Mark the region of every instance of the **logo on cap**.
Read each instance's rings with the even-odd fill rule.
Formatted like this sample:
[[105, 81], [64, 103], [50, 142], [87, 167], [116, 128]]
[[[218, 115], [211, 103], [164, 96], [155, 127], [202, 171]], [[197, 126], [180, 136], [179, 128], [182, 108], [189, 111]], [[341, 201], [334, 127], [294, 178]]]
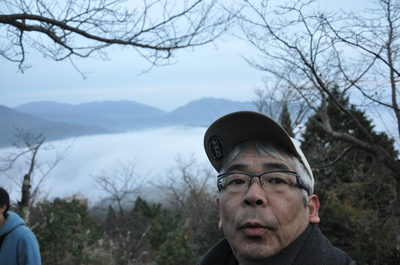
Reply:
[[211, 137], [210, 136], [208, 143], [208, 153], [210, 154], [211, 158], [215, 160], [219, 160], [223, 158], [225, 154], [226, 150], [225, 142], [223, 140], [220, 136], [215, 135]]

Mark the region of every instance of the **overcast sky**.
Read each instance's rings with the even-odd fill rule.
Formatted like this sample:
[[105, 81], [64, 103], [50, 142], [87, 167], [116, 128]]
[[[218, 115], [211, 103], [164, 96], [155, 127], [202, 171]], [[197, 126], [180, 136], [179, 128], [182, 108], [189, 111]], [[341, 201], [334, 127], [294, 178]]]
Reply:
[[[242, 56], [255, 56], [254, 50], [245, 42], [226, 36], [223, 40], [217, 41], [217, 47], [211, 44], [191, 50], [182, 50], [177, 53], [174, 65], [155, 68], [149, 73], [140, 75], [141, 71], [149, 66], [140, 58], [134, 49], [115, 47], [108, 52], [110, 60], [104, 61], [93, 59], [83, 59], [74, 61], [80, 70], [87, 73], [87, 77], [85, 81], [69, 62], [57, 62], [44, 58], [36, 50], [28, 50], [27, 61], [33, 67], [22, 73], [18, 71], [18, 64], [9, 62], [0, 56], [0, 78], [1, 82], [0, 97], [0, 104], [10, 107], [14, 107], [27, 102], [45, 100], [74, 104], [94, 101], [113, 100], [131, 100], [160, 108], [166, 111], [170, 111], [191, 101], [205, 97], [225, 98], [242, 101], [248, 101], [254, 99], [254, 88], [263, 86], [262, 78], [264, 73], [252, 68], [243, 60]], [[336, 1], [320, 0], [321, 5], [330, 5], [329, 8], [338, 7], [347, 9], [355, 6], [360, 7], [360, 3], [365, 3], [365, 0]], [[5, 40], [0, 40], [0, 46]]]
[[130, 100], [158, 107], [164, 110], [169, 111], [185, 104], [190, 101], [204, 97], [212, 97], [225, 98], [244, 101], [251, 100], [255, 86], [262, 85], [262, 73], [252, 68], [240, 57], [246, 54], [246, 50], [250, 49], [246, 43], [238, 41], [223, 42], [219, 41], [217, 49], [211, 45], [197, 48], [193, 51], [179, 51], [176, 58], [176, 62], [172, 65], [154, 68], [148, 73], [140, 74], [148, 65], [131, 49], [120, 50], [116, 47], [109, 53], [110, 61], [105, 61], [89, 59], [75, 61], [81, 71], [89, 72], [85, 81], [69, 62], [54, 62], [48, 59], [42, 58], [36, 53], [29, 54], [28, 61], [33, 66], [23, 74], [18, 71], [17, 64], [1, 59], [0, 72], [1, 85], [0, 104], [13, 107], [26, 102], [42, 100], [50, 100], [67, 103], [77, 103], [107, 100]]

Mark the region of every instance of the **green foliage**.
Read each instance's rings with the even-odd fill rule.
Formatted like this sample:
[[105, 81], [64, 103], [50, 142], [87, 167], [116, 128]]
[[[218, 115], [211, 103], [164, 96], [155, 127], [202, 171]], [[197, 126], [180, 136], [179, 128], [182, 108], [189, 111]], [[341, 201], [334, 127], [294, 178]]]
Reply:
[[219, 220], [219, 215], [217, 207], [210, 207], [208, 212], [204, 213], [205, 222], [199, 223], [193, 227], [193, 240], [197, 246], [198, 249], [197, 254], [204, 255], [210, 248], [224, 237], [224, 233], [220, 230], [218, 226]]
[[144, 215], [145, 215], [152, 219], [152, 224], [150, 228], [150, 245], [153, 249], [158, 250], [167, 240], [168, 235], [171, 231], [175, 231], [181, 227], [181, 221], [180, 214], [176, 213], [175, 215], [168, 214], [167, 210], [161, 210], [161, 204], [153, 204], [150, 206], [144, 201], [141, 208]]
[[186, 265], [196, 264], [201, 257], [209, 248], [223, 237], [222, 233], [218, 228], [218, 215], [216, 211], [210, 211], [203, 213], [203, 217], [206, 223], [199, 222], [191, 223], [187, 218], [184, 225], [182, 213], [178, 211], [173, 213], [161, 209], [161, 204], [152, 204], [151, 206], [144, 201], [141, 208], [144, 214], [152, 219], [152, 224], [149, 231], [149, 239], [150, 245], [156, 252], [155, 259], [158, 264], [177, 264]]
[[279, 122], [281, 125], [287, 132], [291, 137], [294, 137], [292, 121], [291, 122], [290, 114], [288, 109], [287, 102], [285, 102], [282, 108], [282, 110], [279, 118]]
[[140, 211], [144, 203], [147, 205], [139, 196], [134, 205], [127, 205], [124, 210], [127, 222], [125, 222], [125, 218], [122, 216], [121, 212], [115, 211], [113, 207], [109, 204], [106, 217], [102, 224], [101, 229], [103, 233], [101, 242], [101, 246], [103, 255], [106, 253], [108, 258], [114, 261], [114, 264], [119, 264], [124, 265], [131, 264], [137, 264], [137, 259], [141, 257], [155, 256], [151, 253], [148, 241], [148, 236], [151, 220]]
[[161, 212], [161, 205], [160, 203], [156, 204], [152, 204], [150, 205], [145, 201], [144, 200], [140, 206], [141, 212], [142, 210], [143, 215], [151, 219], [153, 219], [159, 216]]
[[[57, 199], [52, 202], [46, 201], [39, 204], [32, 211], [35, 218], [34, 231], [40, 244], [43, 264], [62, 264], [133, 265], [178, 264], [183, 265], [196, 264], [209, 248], [222, 238], [223, 234], [218, 228], [219, 215], [215, 202], [215, 189], [207, 186], [206, 182], [195, 182], [200, 180], [199, 173], [192, 176], [195, 181], [187, 179], [173, 187], [179, 196], [168, 198], [168, 208], [160, 203], [149, 203], [138, 197], [134, 204], [125, 204], [123, 210], [125, 215], [121, 215], [121, 208], [114, 208], [113, 204], [99, 203], [99, 207], [95, 211], [102, 222], [100, 228], [89, 214], [87, 200], [75, 197], [63, 199]], [[188, 189], [187, 185], [196, 183]], [[181, 195], [180, 191], [186, 192]]]
[[[303, 136], [304, 140], [302, 147], [314, 169], [315, 185], [315, 192], [319, 197], [321, 205], [319, 214], [321, 219], [320, 228], [333, 244], [347, 252], [359, 264], [395, 264], [396, 242], [390, 201], [394, 199], [395, 189], [395, 183], [390, 171], [374, 156], [362, 150], [355, 150], [346, 143], [336, 141], [327, 136], [321, 128], [310, 120], [309, 126]], [[350, 111], [381, 145], [385, 147], [387, 151], [395, 157], [397, 153], [393, 146], [393, 142], [386, 134], [373, 132], [374, 127], [363, 111], [359, 110], [349, 103], [349, 98], [339, 94], [337, 88], [333, 88], [331, 92], [336, 98], [341, 98], [341, 103]], [[365, 136], [352, 119], [336, 108], [333, 103], [329, 103], [327, 109], [333, 131], [349, 133], [360, 140], [367, 140]], [[316, 115], [312, 119], [320, 120], [320, 116]], [[349, 151], [343, 156], [345, 150]]]
[[106, 218], [103, 224], [102, 225], [102, 229], [103, 231], [107, 231], [112, 233], [115, 232], [114, 229], [117, 224], [117, 216], [115, 212], [113, 207], [110, 204], [109, 206]]
[[56, 199], [52, 202], [44, 201], [38, 205], [43, 212], [43, 219], [35, 226], [34, 231], [36, 235], [41, 249], [41, 253], [43, 264], [89, 264], [90, 258], [88, 254], [85, 250], [93, 244], [98, 237], [97, 233], [95, 232], [97, 224], [90, 216], [86, 200], [74, 197], [69, 199]]
[[[358, 121], [373, 137], [376, 142], [386, 148], [386, 151], [394, 157], [398, 157], [398, 153], [394, 147], [394, 140], [390, 138], [384, 133], [378, 133], [374, 131], [374, 125], [372, 124], [372, 120], [367, 118], [365, 112], [356, 108], [357, 107], [349, 102], [349, 97], [341, 94], [337, 86], [334, 86], [331, 92], [332, 96], [338, 99], [344, 107], [345, 106]], [[328, 101], [327, 112], [333, 130], [340, 133], [342, 132], [350, 134], [356, 138], [362, 140], [366, 140], [366, 136], [364, 135], [363, 131], [359, 129], [357, 123], [343, 112], [338, 109], [332, 101]], [[311, 121], [314, 119], [321, 122], [321, 117], [316, 113], [310, 120], [309, 125], [303, 136], [305, 140], [301, 148], [310, 149], [314, 144], [317, 148], [328, 149], [335, 147], [335, 144], [341, 144], [338, 142], [333, 140], [326, 135], [322, 129]], [[334, 157], [335, 153], [331, 156]]]
[[188, 239], [188, 235], [185, 235], [181, 232], [175, 229], [167, 233], [165, 242], [161, 245], [157, 253], [156, 260], [157, 264], [162, 265], [173, 265], [177, 264], [186, 265], [190, 265], [195, 263], [193, 254], [196, 249], [194, 245], [190, 244]]

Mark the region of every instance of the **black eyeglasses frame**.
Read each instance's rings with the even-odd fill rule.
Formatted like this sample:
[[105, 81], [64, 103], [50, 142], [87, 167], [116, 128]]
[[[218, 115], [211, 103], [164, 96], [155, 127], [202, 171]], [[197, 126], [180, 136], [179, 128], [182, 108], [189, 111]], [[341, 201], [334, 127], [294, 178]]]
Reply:
[[294, 186], [294, 187], [298, 187], [305, 190], [309, 196], [310, 194], [309, 190], [305, 183], [296, 172], [290, 171], [280, 170], [276, 170], [274, 171], [270, 171], [259, 174], [251, 174], [240, 172], [228, 172], [217, 175], [217, 183], [218, 191], [220, 192], [223, 190], [221, 182], [222, 179], [230, 175], [235, 174], [241, 174], [249, 176], [250, 180], [249, 181], [249, 186], [247, 187], [250, 187], [252, 180], [253, 177], [258, 177], [259, 179], [260, 184], [264, 187], [264, 185], [260, 177], [266, 174], [273, 173], [277, 172], [284, 173], [295, 176], [296, 178], [296, 182]]

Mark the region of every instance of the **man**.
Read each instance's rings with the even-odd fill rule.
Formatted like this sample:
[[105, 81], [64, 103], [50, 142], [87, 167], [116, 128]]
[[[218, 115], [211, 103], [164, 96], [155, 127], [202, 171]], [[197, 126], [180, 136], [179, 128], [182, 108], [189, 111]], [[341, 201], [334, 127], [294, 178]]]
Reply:
[[0, 187], [0, 265], [41, 265], [41, 260], [39, 246], [36, 238], [32, 232], [25, 226], [25, 222], [14, 212], [8, 211], [10, 207], [10, 200], [7, 191]]
[[317, 196], [313, 194], [314, 182], [312, 171], [303, 153], [297, 144], [280, 125], [270, 118], [258, 112], [242, 111], [229, 114], [215, 121], [208, 129], [205, 135], [204, 142], [207, 155], [214, 168], [219, 172], [217, 179], [219, 193], [217, 204], [220, 214], [219, 228], [224, 232], [225, 238], [219, 242], [204, 256], [198, 265], [231, 265], [284, 264], [328, 265], [355, 264], [344, 252], [332, 246], [328, 239], [322, 234], [317, 225], [320, 220], [318, 216], [319, 202]]

